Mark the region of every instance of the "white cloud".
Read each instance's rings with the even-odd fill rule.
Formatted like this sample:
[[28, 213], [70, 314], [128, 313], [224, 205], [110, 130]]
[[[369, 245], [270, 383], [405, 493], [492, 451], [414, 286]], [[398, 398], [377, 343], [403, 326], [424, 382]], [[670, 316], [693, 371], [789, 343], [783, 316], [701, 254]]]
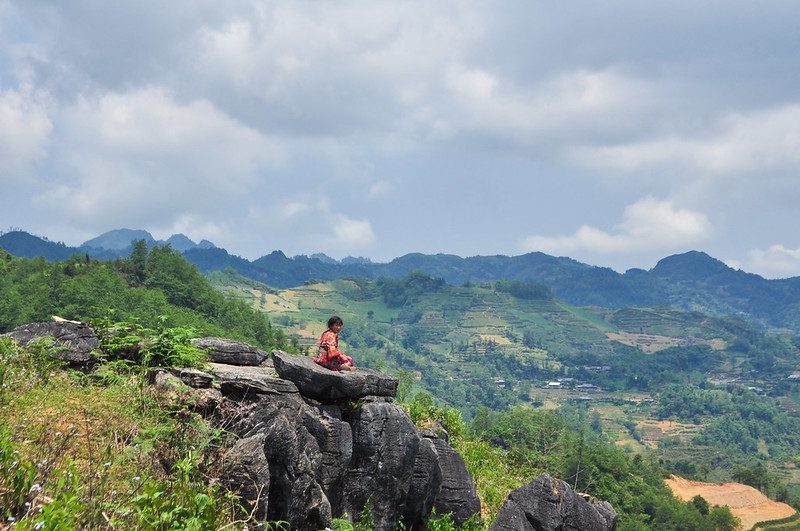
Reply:
[[800, 248], [794, 249], [789, 249], [779, 244], [775, 244], [765, 250], [759, 249], [754, 249], [749, 252], [749, 260], [744, 264], [744, 268], [749, 271], [756, 271], [760, 274], [768, 278], [786, 278], [794, 276], [800, 276]]
[[463, 95], [466, 98], [478, 101], [487, 102], [491, 100], [495, 89], [498, 85], [498, 80], [490, 73], [481, 69], [474, 69], [468, 70], [462, 67], [456, 67], [449, 70], [446, 75], [446, 83], [448, 87], [456, 93]]
[[307, 203], [294, 201], [296, 202], [288, 202], [281, 207], [281, 213], [284, 218], [290, 218], [302, 212], [307, 211], [310, 207]]
[[108, 93], [96, 98], [83, 98], [75, 105], [62, 111], [60, 118], [60, 133], [54, 141], [63, 166], [58, 173], [59, 181], [35, 198], [36, 204], [53, 208], [71, 220], [91, 222], [104, 217], [122, 222], [145, 218], [153, 225], [167, 226], [180, 216], [222, 206], [221, 201], [234, 201], [246, 197], [256, 185], [259, 173], [282, 163], [286, 154], [282, 144], [236, 122], [202, 99], [183, 104], [162, 89], [153, 87], [126, 93]]
[[53, 124], [43, 103], [39, 101], [30, 91], [7, 90], [3, 91], [0, 86], [0, 182], [12, 182], [22, 177], [21, 173], [32, 163], [45, 157], [47, 153], [47, 145], [53, 129]]
[[384, 197], [390, 194], [394, 190], [394, 186], [392, 183], [385, 181], [377, 181], [370, 186], [368, 193], [368, 197], [372, 199]]
[[241, 14], [219, 23], [205, 25], [197, 31], [196, 42], [187, 43], [196, 59], [188, 75], [216, 93], [237, 93], [238, 99], [228, 101], [229, 108], [237, 108], [242, 101], [250, 114], [242, 117], [267, 129], [280, 128], [287, 134], [341, 139], [357, 135], [363, 142], [381, 144], [398, 129], [416, 135], [422, 117], [428, 116], [432, 101], [440, 97], [440, 80], [451, 64], [462, 61], [464, 53], [483, 36], [480, 19], [468, 6], [409, 3], [374, 4], [359, 2], [341, 2], [334, 5], [311, 2], [294, 2], [255, 7], [247, 15]]
[[706, 132], [699, 137], [688, 134], [649, 141], [602, 147], [584, 147], [574, 150], [577, 159], [590, 167], [603, 167], [631, 171], [639, 170], [665, 164], [671, 165], [678, 163], [692, 170], [708, 174], [742, 174], [753, 172], [800, 170], [800, 103], [746, 113], [729, 114], [720, 120], [715, 133]]
[[563, 73], [537, 83], [520, 85], [512, 78], [502, 78], [483, 70], [450, 70], [447, 85], [452, 90], [456, 104], [449, 109], [449, 114], [443, 118], [452, 124], [460, 124], [459, 129], [474, 130], [502, 138], [512, 137], [516, 142], [528, 145], [550, 140], [550, 136], [570, 132], [566, 145], [590, 137], [614, 135], [627, 131], [644, 120], [643, 110], [652, 102], [657, 88], [645, 82], [609, 69], [595, 71], [579, 69]]
[[375, 240], [375, 235], [369, 220], [354, 220], [340, 214], [336, 218], [336, 223], [333, 230], [336, 246], [345, 251], [349, 251], [366, 247], [372, 244]]
[[613, 233], [585, 225], [581, 227], [572, 235], [556, 237], [530, 236], [521, 243], [524, 251], [540, 251], [553, 254], [597, 253], [602, 254], [628, 254], [655, 250], [668, 251], [687, 245], [703, 241], [710, 235], [711, 227], [707, 218], [704, 214], [674, 207], [671, 201], [660, 201], [651, 197], [647, 197], [625, 208], [623, 221], [619, 223]]
[[214, 222], [203, 216], [191, 213], [178, 216], [166, 230], [157, 228], [151, 228], [149, 229], [156, 239], [168, 239], [171, 235], [180, 233], [185, 235], [197, 243], [204, 239], [210, 240], [215, 243], [219, 237], [224, 236], [228, 228], [222, 224]]

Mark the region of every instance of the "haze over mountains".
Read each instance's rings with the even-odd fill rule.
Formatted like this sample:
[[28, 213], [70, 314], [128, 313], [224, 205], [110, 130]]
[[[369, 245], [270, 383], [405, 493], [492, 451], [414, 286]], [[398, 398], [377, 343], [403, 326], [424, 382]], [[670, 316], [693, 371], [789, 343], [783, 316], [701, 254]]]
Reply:
[[556, 257], [537, 252], [516, 256], [476, 256], [467, 258], [442, 254], [430, 255], [411, 253], [385, 263], [375, 263], [363, 258], [349, 258], [339, 261], [321, 254], [289, 258], [279, 250], [252, 261], [233, 255], [205, 239], [197, 244], [182, 234], [173, 235], [167, 241], [157, 241], [147, 231], [120, 229], [96, 237], [75, 248], [17, 230], [0, 235], [0, 247], [15, 256], [35, 257], [42, 256], [48, 261], [65, 260], [74, 254], [86, 254], [95, 259], [114, 259], [127, 256], [133, 241], [144, 239], [149, 246], [169, 244], [197, 266], [201, 273], [231, 268], [243, 276], [283, 289], [300, 285], [309, 280], [333, 280], [343, 276], [403, 278], [413, 271], [421, 271], [455, 285], [496, 281], [502, 279], [546, 284], [558, 298], [570, 304], [614, 308], [665, 305], [715, 316], [728, 315], [738, 316], [765, 330], [800, 332], [800, 277], [773, 280], [732, 268], [703, 252], [693, 251], [664, 258], [651, 270], [631, 269], [622, 274], [611, 269], [588, 265], [566, 257]]

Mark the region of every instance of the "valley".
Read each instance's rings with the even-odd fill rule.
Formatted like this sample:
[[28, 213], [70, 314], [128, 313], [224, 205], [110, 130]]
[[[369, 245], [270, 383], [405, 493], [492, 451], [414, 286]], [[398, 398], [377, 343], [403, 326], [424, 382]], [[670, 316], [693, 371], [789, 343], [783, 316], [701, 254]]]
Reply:
[[[800, 383], [789, 377], [800, 372], [800, 353], [797, 335], [767, 335], [738, 318], [716, 318], [663, 306], [615, 309], [574, 306], [559, 300], [542, 285], [534, 295], [514, 291], [500, 282], [451, 286], [423, 274], [414, 274], [401, 281], [344, 278], [329, 282], [315, 281], [281, 291], [239, 277], [217, 273], [209, 276], [217, 288], [260, 310], [297, 345], [311, 353], [329, 315], [336, 314], [344, 318], [342, 348], [362, 364], [392, 373], [410, 373], [413, 377], [412, 392], [427, 392], [440, 404], [459, 409], [468, 423], [483, 406], [496, 412], [520, 405], [541, 410], [560, 410], [631, 455], [653, 452], [669, 471], [696, 481], [727, 483], [741, 471], [762, 467], [773, 480], [772, 495], [787, 499], [798, 491], [800, 445], [764, 426], [779, 420], [785, 426], [800, 427], [796, 416]], [[708, 408], [695, 410], [682, 402], [708, 403]], [[746, 424], [763, 414], [765, 425]], [[750, 431], [721, 434], [726, 429]]]

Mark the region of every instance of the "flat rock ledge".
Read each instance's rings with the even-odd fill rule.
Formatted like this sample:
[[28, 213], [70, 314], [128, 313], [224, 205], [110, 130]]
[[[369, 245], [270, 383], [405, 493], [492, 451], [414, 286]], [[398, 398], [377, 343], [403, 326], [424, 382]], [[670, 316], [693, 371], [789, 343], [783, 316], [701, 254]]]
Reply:
[[207, 351], [209, 361], [216, 363], [222, 363], [230, 365], [245, 366], [258, 366], [268, 358], [268, 353], [250, 344], [240, 341], [216, 337], [207, 337], [192, 340], [192, 344]]
[[614, 531], [619, 516], [608, 502], [599, 502], [576, 492], [564, 481], [553, 478], [545, 473], [535, 478], [529, 483], [512, 491], [488, 531]]
[[397, 393], [398, 380], [394, 377], [368, 368], [358, 367], [356, 371], [331, 371], [313, 362], [311, 358], [304, 356], [290, 354], [279, 350], [272, 350], [272, 359], [274, 367], [279, 377], [293, 382], [297, 387], [302, 395], [324, 403], [332, 403], [341, 400], [356, 399], [368, 396], [395, 397]]

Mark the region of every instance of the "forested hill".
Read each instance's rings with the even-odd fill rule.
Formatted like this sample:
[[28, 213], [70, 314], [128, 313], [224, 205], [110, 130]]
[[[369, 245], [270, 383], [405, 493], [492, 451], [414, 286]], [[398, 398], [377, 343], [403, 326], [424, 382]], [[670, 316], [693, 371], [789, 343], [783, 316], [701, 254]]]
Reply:
[[156, 330], [166, 326], [190, 329], [199, 336], [218, 336], [245, 341], [265, 349], [276, 348], [292, 350], [281, 330], [274, 331], [262, 313], [254, 310], [241, 301], [230, 300], [213, 288], [207, 277], [203, 275], [179, 253], [168, 246], [156, 246], [148, 250], [143, 245], [131, 254], [131, 258], [108, 261], [94, 260], [84, 255], [75, 255], [64, 261], [49, 263], [43, 259], [16, 258], [0, 249], [0, 333], [8, 332], [23, 324], [48, 321], [55, 315], [87, 322], [99, 321], [122, 322], [134, 329]]
[[[365, 259], [333, 260], [323, 255], [287, 257], [279, 250], [252, 261], [229, 254], [225, 249], [199, 245], [182, 250], [185, 257], [196, 265], [201, 273], [231, 268], [243, 276], [277, 288], [286, 288], [301, 285], [310, 279], [332, 280], [345, 276], [355, 276], [370, 279], [382, 277], [400, 279], [414, 271], [421, 271], [454, 285], [507, 279], [547, 285], [558, 298], [571, 304], [612, 308], [665, 305], [715, 316], [736, 315], [765, 330], [787, 330], [800, 333], [800, 277], [772, 280], [731, 268], [702, 252], [693, 251], [664, 258], [652, 270], [632, 269], [621, 275], [611, 269], [588, 265], [565, 257], [555, 257], [537, 252], [516, 256], [478, 256], [466, 258], [443, 254], [429, 255], [414, 253], [397, 258], [387, 263], [374, 263]], [[74, 252], [100, 259], [127, 255], [126, 250], [84, 246], [72, 248], [18, 231], [0, 235], [0, 246], [13, 255], [29, 257], [42, 256], [49, 260], [64, 260]]]

